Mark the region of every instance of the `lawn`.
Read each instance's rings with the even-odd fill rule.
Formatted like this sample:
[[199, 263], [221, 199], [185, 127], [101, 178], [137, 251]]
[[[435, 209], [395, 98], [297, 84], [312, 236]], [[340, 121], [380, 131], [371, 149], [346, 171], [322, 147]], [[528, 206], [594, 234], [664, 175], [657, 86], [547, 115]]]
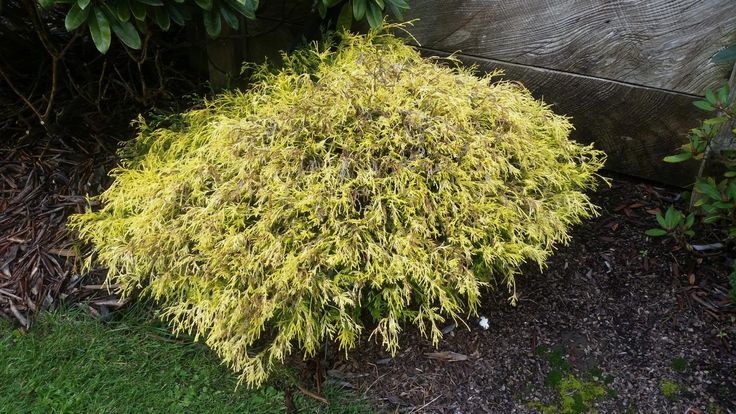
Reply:
[[[170, 336], [164, 327], [134, 311], [125, 314], [118, 320], [106, 323], [97, 321], [76, 310], [41, 313], [33, 329], [27, 333], [22, 333], [0, 318], [0, 391], [0, 405], [3, 413], [273, 413], [288, 412], [282, 385], [274, 383], [255, 390], [237, 386], [237, 377], [204, 346]], [[294, 392], [294, 403], [299, 412], [340, 413], [368, 413], [372, 411], [366, 402], [347, 392], [328, 388], [325, 392], [330, 406]], [[285, 371], [281, 378], [289, 377]], [[282, 379], [281, 384], [289, 382]]]

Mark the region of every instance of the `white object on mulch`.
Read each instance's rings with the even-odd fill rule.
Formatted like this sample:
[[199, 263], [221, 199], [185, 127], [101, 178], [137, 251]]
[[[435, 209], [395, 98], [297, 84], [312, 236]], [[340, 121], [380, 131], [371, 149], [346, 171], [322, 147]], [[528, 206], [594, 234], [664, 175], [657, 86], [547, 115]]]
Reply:
[[480, 327], [484, 329], [485, 330], [489, 329], [490, 325], [489, 326], [489, 321], [485, 316], [481, 316], [479, 323]]

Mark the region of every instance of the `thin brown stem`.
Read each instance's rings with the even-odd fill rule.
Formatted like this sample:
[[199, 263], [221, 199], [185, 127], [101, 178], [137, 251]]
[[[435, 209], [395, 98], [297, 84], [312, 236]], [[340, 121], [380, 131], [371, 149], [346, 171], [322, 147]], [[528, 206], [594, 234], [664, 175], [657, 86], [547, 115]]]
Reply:
[[0, 75], [8, 85], [11, 89], [23, 102], [28, 108], [32, 110], [37, 117], [42, 121], [43, 121], [42, 115], [36, 107], [26, 96], [21, 93], [10, 79], [0, 67]]

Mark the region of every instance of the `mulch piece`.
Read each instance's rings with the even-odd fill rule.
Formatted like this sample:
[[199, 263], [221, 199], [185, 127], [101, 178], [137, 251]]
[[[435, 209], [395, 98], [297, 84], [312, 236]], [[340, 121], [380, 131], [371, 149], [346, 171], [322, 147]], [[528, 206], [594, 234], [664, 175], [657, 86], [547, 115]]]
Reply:
[[[728, 298], [728, 253], [702, 257], [675, 247], [671, 240], [647, 238], [643, 231], [656, 226], [653, 213], [679, 201], [677, 192], [616, 178], [610, 189], [602, 188], [592, 198], [602, 208], [600, 217], [575, 227], [570, 245], [560, 247], [543, 271], [529, 267], [517, 280], [520, 302], [513, 308], [502, 290], [488, 293], [478, 315], [488, 318], [489, 329], [482, 329], [479, 316], [467, 319], [468, 326], [447, 324], [445, 336], [437, 349], [414, 328], [407, 328], [400, 338], [402, 347], [394, 358], [387, 354], [380, 345], [366, 338], [345, 360], [338, 351], [325, 361], [328, 382], [357, 390], [373, 400], [381, 410], [391, 412], [462, 413], [535, 413], [529, 402], [553, 403], [556, 392], [543, 384], [550, 369], [549, 361], [535, 353], [539, 346], [562, 350], [573, 371], [581, 378], [593, 368], [612, 380], [609, 386], [614, 395], [601, 399], [594, 407], [601, 413], [736, 413], [736, 308]], [[680, 392], [676, 398], [666, 398], [660, 388], [664, 379], [679, 384]], [[675, 357], [687, 361], [685, 371], [673, 369]], [[714, 241], [704, 228], [699, 231], [704, 243]]]
[[[105, 272], [98, 269], [80, 275], [77, 255], [81, 253], [74, 236], [64, 225], [69, 214], [81, 212], [89, 206], [85, 196], [99, 194], [108, 183], [107, 173], [115, 164], [115, 142], [95, 141], [88, 136], [83, 140], [72, 137], [25, 137], [25, 143], [11, 140], [0, 141], [0, 315], [16, 321], [25, 328], [30, 328], [35, 313], [41, 309], [51, 308], [62, 302], [72, 303], [84, 300], [90, 302], [92, 313], [106, 312], [107, 307], [114, 306], [113, 300], [100, 285]], [[93, 288], [83, 287], [83, 282], [93, 283]], [[103, 305], [93, 303], [102, 301]]]

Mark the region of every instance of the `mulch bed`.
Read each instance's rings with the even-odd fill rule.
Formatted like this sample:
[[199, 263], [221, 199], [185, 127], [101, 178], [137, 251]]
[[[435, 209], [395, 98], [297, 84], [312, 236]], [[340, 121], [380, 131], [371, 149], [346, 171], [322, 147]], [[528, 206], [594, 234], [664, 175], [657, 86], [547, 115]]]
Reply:
[[[450, 331], [436, 349], [412, 327], [401, 336], [403, 347], [393, 359], [376, 343], [365, 341], [344, 360], [332, 361], [326, 377], [339, 384], [357, 387], [386, 411], [442, 413], [534, 413], [532, 402], [554, 403], [555, 392], [543, 383], [552, 368], [549, 359], [539, 355], [540, 347], [561, 350], [575, 375], [582, 379], [590, 371], [608, 379], [609, 395], [597, 401], [594, 407], [601, 413], [736, 413], [736, 315], [727, 295], [729, 269], [724, 255], [700, 257], [676, 248], [669, 239], [648, 239], [643, 231], [655, 226], [653, 211], [676, 201], [676, 193], [616, 178], [610, 189], [601, 189], [593, 198], [602, 209], [600, 217], [576, 227], [571, 244], [559, 248], [544, 271], [529, 268], [518, 279], [519, 304], [510, 307], [503, 291], [489, 295], [479, 314], [489, 319], [489, 329], [480, 328], [477, 317]], [[661, 389], [664, 380], [679, 385], [678, 395], [666, 397]]]
[[[400, 352], [392, 359], [379, 345], [366, 339], [345, 361], [337, 351], [327, 353], [335, 358], [318, 364], [327, 381], [360, 390], [385, 411], [446, 413], [533, 413], [530, 402], [555, 403], [555, 391], [544, 383], [551, 369], [550, 360], [539, 353], [540, 347], [562, 350], [571, 372], [581, 378], [592, 369], [609, 379], [610, 394], [594, 403], [600, 413], [736, 413], [736, 309], [727, 296], [728, 254], [698, 256], [677, 247], [668, 239], [648, 239], [643, 232], [654, 225], [653, 212], [677, 201], [676, 193], [649, 185], [617, 178], [610, 189], [602, 188], [593, 198], [602, 209], [600, 217], [575, 227], [571, 244], [560, 247], [545, 270], [529, 268], [518, 279], [519, 305], [511, 307], [504, 292], [489, 293], [479, 314], [489, 319], [489, 329], [480, 328], [477, 317], [468, 319], [468, 326], [447, 326], [445, 337], [436, 349], [412, 327], [403, 332]], [[63, 303], [83, 303], [92, 313], [102, 315], [121, 304], [102, 287], [103, 268], [80, 274], [78, 256], [83, 256], [65, 225], [66, 217], [89, 207], [85, 196], [97, 194], [110, 183], [106, 172], [115, 165], [114, 143], [55, 137], [28, 141], [35, 144], [0, 143], [0, 314], [28, 328], [36, 311]], [[660, 388], [665, 379], [679, 385], [678, 395], [666, 397]], [[673, 368], [675, 358], [686, 362], [686, 369]], [[703, 243], [714, 240], [702, 230]]]
[[[67, 217], [88, 208], [86, 196], [99, 194], [108, 183], [107, 173], [115, 164], [115, 142], [105, 137], [106, 142], [96, 141], [89, 136], [82, 140], [67, 136], [40, 137], [25, 137], [25, 143], [9, 139], [0, 143], [0, 314], [27, 328], [32, 325], [34, 314], [40, 309], [51, 308], [63, 302], [74, 304], [87, 299], [92, 313], [106, 312], [110, 306], [117, 306], [117, 300], [99, 286], [104, 276], [104, 271], [98, 269], [82, 275], [77, 257], [80, 253], [74, 237], [65, 227]], [[91, 285], [82, 287], [83, 280]]]

